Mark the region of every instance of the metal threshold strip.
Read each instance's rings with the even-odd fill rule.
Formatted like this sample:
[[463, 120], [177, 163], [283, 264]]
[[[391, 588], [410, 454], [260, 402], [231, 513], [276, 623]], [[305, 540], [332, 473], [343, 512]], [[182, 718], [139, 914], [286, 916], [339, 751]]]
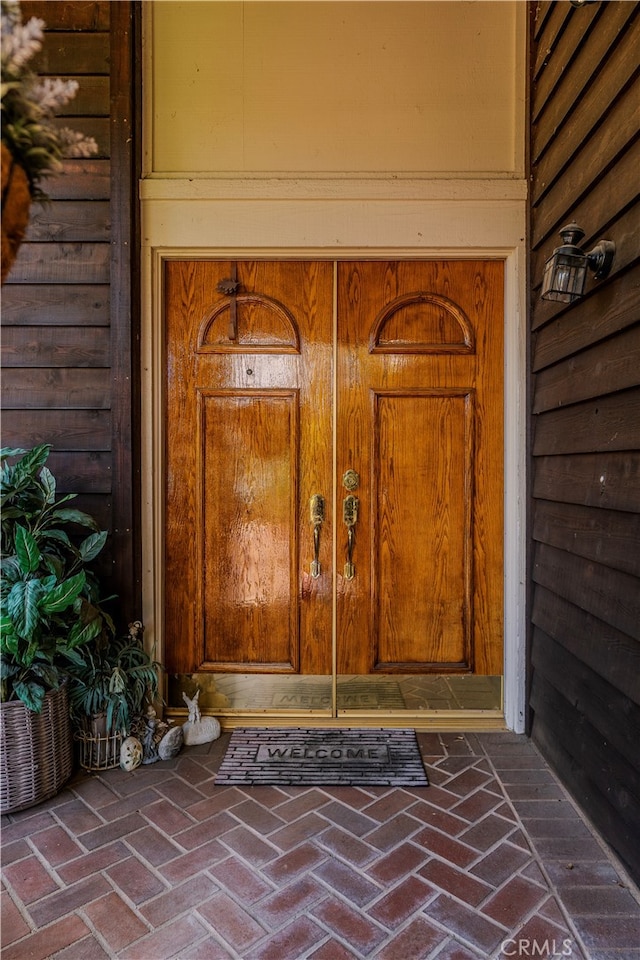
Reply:
[[[268, 711], [228, 711], [215, 713], [223, 731], [229, 731], [239, 727], [251, 726], [270, 727], [289, 727], [294, 728], [299, 726], [325, 728], [339, 727], [358, 728], [386, 727], [392, 729], [408, 727], [421, 731], [453, 732], [457, 731], [476, 732], [506, 729], [503, 711], [496, 710], [459, 710], [405, 711], [348, 711], [337, 716], [317, 711], [288, 711], [284, 712]], [[187, 718], [187, 711], [179, 708], [166, 708], [165, 717], [183, 723]]]

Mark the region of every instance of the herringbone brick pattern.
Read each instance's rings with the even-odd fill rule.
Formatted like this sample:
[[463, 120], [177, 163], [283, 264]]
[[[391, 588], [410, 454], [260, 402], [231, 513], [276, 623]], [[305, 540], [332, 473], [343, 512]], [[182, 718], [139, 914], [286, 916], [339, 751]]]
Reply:
[[428, 788], [215, 787], [215, 774], [229, 736], [213, 744], [184, 750], [176, 760], [143, 767], [129, 775], [116, 769], [97, 776], [79, 776], [55, 800], [3, 820], [2, 960], [98, 960], [105, 957], [126, 960], [270, 960], [470, 960], [488, 958], [565, 956], [585, 960], [640, 960], [640, 908], [635, 890], [600, 844], [529, 741], [509, 734], [459, 735], [418, 734], [431, 784]]

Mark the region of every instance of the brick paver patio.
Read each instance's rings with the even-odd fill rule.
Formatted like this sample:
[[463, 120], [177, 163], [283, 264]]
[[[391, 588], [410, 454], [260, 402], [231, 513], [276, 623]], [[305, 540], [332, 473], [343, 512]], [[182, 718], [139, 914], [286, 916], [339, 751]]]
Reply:
[[637, 891], [579, 813], [533, 745], [526, 738], [508, 734], [423, 734], [418, 735], [431, 785], [427, 788], [216, 786], [215, 777], [229, 734], [212, 744], [185, 749], [175, 760], [142, 767], [129, 775], [118, 769], [98, 775], [79, 775], [53, 801], [3, 819], [2, 960], [166, 960], [364, 960], [470, 960], [517, 957], [567, 957], [585, 960], [640, 960], [640, 905]]

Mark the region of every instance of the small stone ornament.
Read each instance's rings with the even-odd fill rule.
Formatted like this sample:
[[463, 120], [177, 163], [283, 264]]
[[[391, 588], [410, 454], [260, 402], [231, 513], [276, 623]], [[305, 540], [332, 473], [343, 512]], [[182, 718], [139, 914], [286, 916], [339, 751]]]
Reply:
[[157, 745], [155, 739], [155, 734], [158, 723], [154, 711], [154, 716], [147, 716], [146, 721], [146, 730], [143, 741], [143, 755], [142, 764], [150, 764], [155, 762], [160, 759]]
[[177, 755], [181, 749], [184, 741], [183, 726], [176, 726], [170, 728], [166, 734], [162, 738], [158, 746], [158, 752], [160, 760], [167, 760], [171, 759]]
[[200, 689], [198, 688], [192, 699], [185, 693], [181, 694], [188, 707], [189, 717], [182, 727], [185, 745], [194, 745], [206, 743], [215, 740], [220, 736], [221, 730], [220, 723], [216, 718], [210, 717], [202, 718], [198, 703]]
[[123, 770], [130, 772], [137, 768], [142, 763], [143, 755], [143, 750], [141, 742], [135, 737], [129, 735], [122, 743], [120, 751], [120, 765]]

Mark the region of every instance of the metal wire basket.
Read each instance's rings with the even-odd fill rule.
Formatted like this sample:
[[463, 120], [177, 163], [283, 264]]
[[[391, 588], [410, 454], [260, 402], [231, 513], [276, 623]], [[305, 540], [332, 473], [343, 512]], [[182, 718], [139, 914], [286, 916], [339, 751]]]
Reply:
[[106, 714], [100, 714], [96, 717], [88, 718], [83, 729], [74, 732], [74, 738], [79, 748], [79, 754], [78, 758], [80, 766], [87, 771], [97, 771], [109, 769], [118, 766], [120, 762], [120, 751], [122, 740], [122, 732], [106, 733]]

